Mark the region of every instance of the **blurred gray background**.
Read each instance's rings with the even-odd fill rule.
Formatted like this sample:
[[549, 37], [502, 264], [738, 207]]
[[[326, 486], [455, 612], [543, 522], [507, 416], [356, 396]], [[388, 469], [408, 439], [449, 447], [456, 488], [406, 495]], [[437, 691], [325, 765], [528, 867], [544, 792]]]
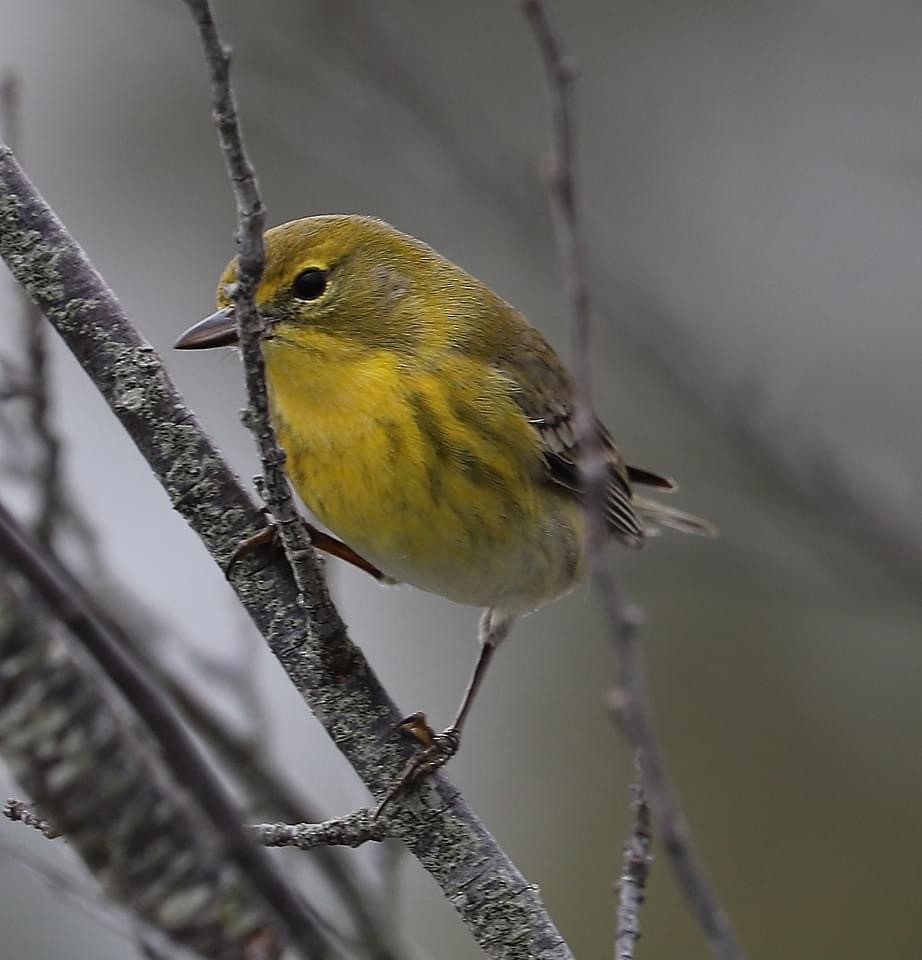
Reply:
[[[554, 16], [580, 66], [581, 185], [594, 276], [597, 405], [630, 459], [681, 478], [681, 505], [714, 519], [723, 532], [718, 542], [665, 536], [640, 555], [613, 554], [626, 590], [647, 612], [643, 641], [658, 730], [702, 855], [752, 958], [916, 958], [922, 951], [918, 913], [921, 828], [919, 569], [849, 531], [848, 519], [804, 496], [682, 388], [637, 338], [645, 323], [626, 306], [639, 300], [679, 325], [732, 387], [725, 404], [760, 396], [778, 420], [836, 442], [869, 476], [914, 503], [921, 460], [919, 357], [922, 351], [922, 7], [907, 0], [790, 0], [778, 3], [586, 0], [555, 5]], [[515, 2], [393, 0], [216, 2], [234, 60], [242, 118], [272, 223], [323, 212], [370, 212], [424, 238], [518, 304], [566, 355], [563, 285], [538, 167], [550, 136], [543, 78], [533, 41]], [[250, 439], [238, 422], [241, 374], [233, 355], [171, 353], [177, 333], [211, 309], [214, 284], [232, 249], [233, 208], [209, 116], [205, 73], [188, 13], [177, 0], [0, 0], [0, 66], [18, 70], [23, 84], [24, 162], [32, 177], [169, 365], [185, 395], [244, 477], [256, 471]], [[631, 756], [602, 709], [614, 666], [597, 605], [585, 589], [521, 623], [493, 670], [450, 774], [530, 880], [539, 884], [552, 914], [579, 957], [609, 955], [621, 844], [627, 829]], [[199, 688], [209, 683], [182, 648], [248, 660], [262, 687], [278, 762], [331, 816], [367, 802], [365, 792], [265, 651], [250, 636], [227, 586], [76, 365], [55, 343], [54, 381], [74, 485], [121, 580], [161, 620], [163, 640]], [[426, 709], [438, 725], [451, 716], [473, 660], [476, 612], [405, 588], [384, 590], [331, 561], [329, 571], [350, 629], [403, 709]], [[68, 852], [0, 824], [0, 956], [132, 957], [135, 951], [22, 867], [12, 848], [67, 865]], [[478, 951], [428, 876], [410, 862], [401, 871], [402, 924], [414, 956], [474, 958]], [[654, 865], [638, 957], [695, 960], [707, 954], [660, 855]], [[4, 287], [2, 346], [12, 337], [15, 300]]]

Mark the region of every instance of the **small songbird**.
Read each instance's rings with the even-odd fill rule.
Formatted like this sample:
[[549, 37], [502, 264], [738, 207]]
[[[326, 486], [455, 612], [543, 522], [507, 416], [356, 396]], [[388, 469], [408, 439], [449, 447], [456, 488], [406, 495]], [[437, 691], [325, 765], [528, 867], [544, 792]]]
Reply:
[[[255, 301], [266, 323], [263, 348], [274, 425], [287, 457], [287, 476], [309, 510], [373, 570], [454, 601], [485, 608], [480, 627], [480, 656], [459, 711], [444, 735], [420, 736], [430, 753], [423, 767], [431, 769], [457, 750], [464, 722], [494, 650], [507, 635], [514, 619], [562, 596], [578, 583], [586, 568], [586, 512], [581, 491], [574, 420], [574, 386], [568, 371], [539, 331], [492, 290], [422, 242], [375, 218], [347, 215], [303, 218], [271, 229], [265, 234], [266, 260]], [[635, 549], [660, 525], [707, 536], [714, 532], [709, 523], [634, 493], [637, 484], [672, 492], [671, 479], [626, 464], [606, 430], [599, 426], [609, 469], [603, 516], [612, 537]], [[234, 345], [238, 335], [231, 301], [237, 261], [229, 263], [216, 290], [218, 311], [183, 334], [175, 346], [181, 350]]]

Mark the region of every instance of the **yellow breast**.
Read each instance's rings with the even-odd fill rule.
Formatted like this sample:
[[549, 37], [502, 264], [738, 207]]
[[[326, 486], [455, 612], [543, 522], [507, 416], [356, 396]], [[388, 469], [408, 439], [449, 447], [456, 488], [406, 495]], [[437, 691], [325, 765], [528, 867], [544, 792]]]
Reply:
[[266, 345], [267, 374], [279, 438], [287, 453], [289, 477], [304, 502], [323, 524], [390, 576], [457, 601], [521, 614], [568, 591], [580, 574], [582, 516], [576, 504], [544, 482], [537, 437], [511, 396], [513, 386], [497, 372], [455, 354], [426, 362], [389, 350], [369, 350], [318, 333], [308, 346], [271, 340]]

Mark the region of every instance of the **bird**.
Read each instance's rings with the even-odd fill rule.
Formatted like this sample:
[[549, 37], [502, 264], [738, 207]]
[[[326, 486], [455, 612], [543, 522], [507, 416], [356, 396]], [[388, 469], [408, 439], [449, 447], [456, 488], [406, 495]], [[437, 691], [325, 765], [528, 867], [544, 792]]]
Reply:
[[[458, 710], [446, 731], [436, 735], [421, 713], [411, 715], [403, 724], [423, 744], [414, 770], [406, 770], [405, 782], [438, 767], [458, 750], [463, 728], [494, 653], [517, 619], [565, 595], [581, 581], [587, 571], [587, 505], [581, 481], [575, 386], [570, 372], [540, 331], [489, 287], [421, 241], [376, 218], [358, 215], [321, 215], [294, 220], [266, 231], [264, 268], [254, 298], [264, 322], [262, 345], [273, 426], [286, 455], [287, 478], [312, 515], [333, 533], [317, 544], [390, 582], [402, 582], [457, 602], [482, 608], [477, 661]], [[709, 522], [639, 494], [638, 486], [674, 493], [677, 484], [664, 474], [627, 464], [604, 424], [596, 422], [606, 474], [600, 508], [609, 537], [635, 550], [663, 526], [710, 537], [717, 531]], [[217, 311], [182, 334], [174, 346], [182, 351], [232, 346], [238, 341], [234, 305], [237, 258], [226, 266], [217, 287]]]

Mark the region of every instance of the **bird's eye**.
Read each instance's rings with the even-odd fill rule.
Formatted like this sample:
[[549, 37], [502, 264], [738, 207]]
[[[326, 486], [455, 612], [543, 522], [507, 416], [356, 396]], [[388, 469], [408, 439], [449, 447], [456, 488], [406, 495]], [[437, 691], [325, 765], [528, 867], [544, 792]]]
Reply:
[[315, 300], [324, 293], [327, 283], [327, 271], [316, 267], [310, 267], [298, 274], [293, 283], [293, 291], [296, 297], [303, 300]]

